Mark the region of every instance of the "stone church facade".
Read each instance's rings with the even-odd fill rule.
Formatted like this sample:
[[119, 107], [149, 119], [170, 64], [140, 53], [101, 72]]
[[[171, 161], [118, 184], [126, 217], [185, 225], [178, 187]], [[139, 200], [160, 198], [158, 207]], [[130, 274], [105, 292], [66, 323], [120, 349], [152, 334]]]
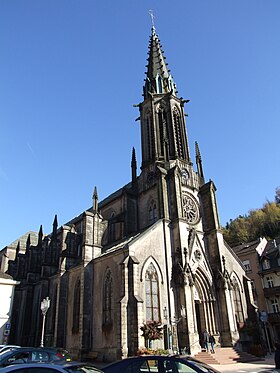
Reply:
[[107, 361], [135, 354], [144, 343], [140, 327], [145, 322], [153, 320], [164, 324], [164, 338], [153, 342], [153, 346], [172, 350], [187, 348], [192, 355], [201, 349], [200, 340], [201, 333], [206, 329], [215, 336], [221, 346], [233, 346], [241, 341], [241, 330], [248, 317], [248, 309], [250, 305], [250, 287], [243, 267], [235, 254], [223, 239], [220, 225], [213, 181], [205, 182], [199, 146], [195, 144], [196, 168], [191, 161], [185, 120], [184, 106], [188, 101], [178, 97], [175, 83], [167, 67], [158, 36], [153, 26], [150, 39], [148, 63], [143, 95], [144, 99], [138, 106], [140, 113], [142, 156], [141, 172], [138, 177], [134, 148], [132, 153], [130, 182], [100, 202], [95, 188], [91, 207], [64, 225], [59, 227], [56, 215], [53, 224], [53, 231], [46, 236], [40, 227], [37, 245], [32, 245], [28, 239], [25, 247], [17, 246], [15, 259], [9, 262], [8, 273], [21, 284], [16, 287], [12, 319], [12, 327], [9, 342], [24, 345], [40, 345], [42, 318], [40, 307], [41, 300], [48, 296], [51, 302], [46, 318], [45, 346], [65, 347], [78, 357], [96, 356]]

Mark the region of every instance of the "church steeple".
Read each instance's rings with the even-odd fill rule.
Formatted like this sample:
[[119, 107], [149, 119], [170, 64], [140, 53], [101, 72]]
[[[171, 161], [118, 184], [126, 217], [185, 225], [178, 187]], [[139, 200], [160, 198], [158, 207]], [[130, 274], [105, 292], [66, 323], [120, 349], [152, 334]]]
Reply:
[[168, 69], [160, 42], [153, 25], [150, 39], [148, 63], [144, 88], [144, 101], [138, 105], [140, 110], [141, 133], [142, 151], [142, 168], [148, 166], [153, 163], [160, 163], [162, 167], [168, 167], [169, 162], [177, 159], [187, 163], [191, 163], [186, 131], [185, 122], [184, 105], [187, 101], [177, 97], [177, 93], [176, 86]]
[[167, 67], [168, 65], [165, 61], [165, 57], [161, 48], [160, 41], [153, 25], [152, 29], [152, 33], [150, 38], [149, 49], [149, 56], [147, 60], [148, 64], [146, 65], [147, 69], [147, 78], [145, 79], [144, 94], [144, 99], [148, 98], [149, 92], [154, 94], [155, 93], [161, 94], [162, 93], [167, 93], [169, 92], [176, 96], [176, 86], [170, 73]]

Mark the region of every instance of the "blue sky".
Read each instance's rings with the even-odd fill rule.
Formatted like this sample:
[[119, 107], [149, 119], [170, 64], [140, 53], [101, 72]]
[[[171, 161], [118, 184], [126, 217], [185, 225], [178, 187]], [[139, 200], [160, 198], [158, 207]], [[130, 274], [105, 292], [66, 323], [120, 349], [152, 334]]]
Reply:
[[133, 105], [141, 101], [151, 24], [149, 9], [154, 11], [156, 28], [180, 96], [191, 101], [187, 106], [187, 128], [191, 153], [194, 162], [194, 142], [199, 141], [206, 180], [212, 179], [217, 187], [217, 201], [222, 224], [255, 208], [260, 208], [266, 200], [274, 200], [275, 188], [279, 186], [280, 90], [280, 0], [159, 0], [155, 1], [141, 0], [98, 1], [90, 0], [0, 0], [0, 103], [0, 204], [1, 208], [0, 249], [30, 230], [37, 231], [42, 223], [44, 234], [51, 231], [54, 215], [58, 214], [58, 224], [62, 225], [91, 206], [93, 189], [96, 184], [100, 200], [130, 181], [131, 148], [135, 146], [139, 173], [141, 158], [139, 122], [134, 121], [140, 115]]

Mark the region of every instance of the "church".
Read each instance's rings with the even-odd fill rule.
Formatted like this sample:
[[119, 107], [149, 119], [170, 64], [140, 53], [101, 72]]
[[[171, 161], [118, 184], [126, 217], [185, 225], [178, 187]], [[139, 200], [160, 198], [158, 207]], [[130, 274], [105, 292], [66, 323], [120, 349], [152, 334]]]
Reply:
[[139, 120], [141, 131], [141, 171], [138, 176], [135, 149], [131, 152], [131, 180], [120, 189], [114, 192], [102, 201], [98, 200], [98, 189], [94, 188], [92, 206], [68, 222], [60, 226], [56, 215], [51, 233], [45, 235], [41, 225], [36, 245], [28, 239], [24, 248], [18, 243], [15, 259], [9, 261], [8, 272], [20, 284], [16, 286], [12, 316], [12, 324], [9, 342], [24, 346], [40, 344], [42, 327], [41, 301], [49, 296], [50, 307], [46, 314], [45, 337], [44, 346], [65, 347], [77, 358], [97, 357], [105, 361], [111, 361], [136, 354], [141, 347], [147, 345], [140, 328], [151, 322], [161, 324], [163, 331], [162, 338], [151, 340], [149, 346], [154, 349], [163, 349], [171, 351], [186, 351], [193, 355], [202, 349], [201, 336], [204, 330], [214, 335], [217, 343], [221, 347], [242, 345], [244, 337], [242, 330], [247, 321], [252, 299], [249, 280], [241, 262], [223, 238], [216, 199], [216, 188], [212, 180], [205, 182], [200, 147], [195, 143], [195, 165], [191, 160], [186, 127], [185, 105], [189, 102], [178, 96], [177, 88], [169, 69], [154, 25], [150, 37], [147, 69], [143, 92], [143, 101], [137, 105], [140, 113]]

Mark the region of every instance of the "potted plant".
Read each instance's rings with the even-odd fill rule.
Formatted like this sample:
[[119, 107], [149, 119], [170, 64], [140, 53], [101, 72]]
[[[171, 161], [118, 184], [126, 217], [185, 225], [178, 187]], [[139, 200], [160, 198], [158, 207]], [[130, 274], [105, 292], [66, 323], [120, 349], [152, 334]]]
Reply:
[[142, 336], [144, 337], [145, 341], [145, 347], [147, 348], [151, 348], [151, 343], [153, 340], [157, 340], [162, 338], [162, 332], [163, 328], [161, 322], [152, 320], [150, 321], [148, 321], [141, 326], [140, 329], [142, 332]]

